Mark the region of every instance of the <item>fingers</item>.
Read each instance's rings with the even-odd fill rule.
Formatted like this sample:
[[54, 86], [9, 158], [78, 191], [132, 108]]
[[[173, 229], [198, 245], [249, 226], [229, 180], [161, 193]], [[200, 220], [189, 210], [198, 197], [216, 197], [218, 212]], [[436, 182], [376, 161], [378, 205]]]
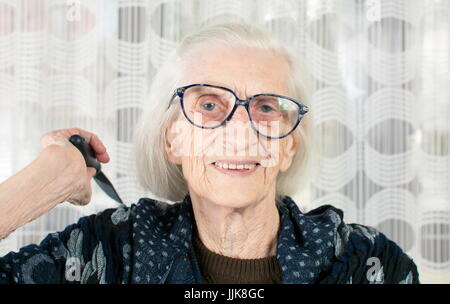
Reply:
[[96, 157], [100, 162], [106, 163], [110, 161], [110, 158], [108, 153], [106, 152], [102, 154], [97, 154]]
[[106, 148], [102, 142], [98, 137], [96, 134], [80, 129], [74, 129], [79, 132], [79, 135], [83, 136], [87, 141], [90, 145], [94, 151], [96, 155], [96, 158], [101, 162], [105, 163], [109, 162], [110, 158], [108, 153], [107, 152]]
[[80, 189], [80, 190], [74, 193], [72, 197], [68, 200], [71, 204], [82, 206], [86, 205], [90, 202], [92, 195], [92, 189], [91, 185], [90, 180], [93, 176], [95, 176], [96, 172], [95, 168], [89, 167], [87, 167], [86, 174], [88, 178], [88, 181], [83, 181], [83, 186], [78, 188]]
[[110, 161], [110, 158], [108, 153], [107, 152], [106, 148], [103, 143], [98, 137], [96, 134], [87, 131], [79, 128], [72, 128], [70, 129], [66, 129], [56, 132], [60, 132], [64, 137], [68, 138], [73, 135], [77, 134], [83, 137], [89, 143], [93, 150], [95, 154], [97, 159], [101, 162], [106, 163]]

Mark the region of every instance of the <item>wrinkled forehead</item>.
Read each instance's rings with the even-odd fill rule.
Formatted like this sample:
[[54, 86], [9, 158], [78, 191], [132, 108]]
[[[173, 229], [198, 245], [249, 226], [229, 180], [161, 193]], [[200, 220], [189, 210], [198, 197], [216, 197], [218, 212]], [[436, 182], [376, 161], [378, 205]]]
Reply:
[[289, 95], [289, 67], [285, 58], [278, 54], [271, 51], [241, 46], [236, 46], [221, 44], [208, 44], [197, 47], [182, 58], [181, 65], [181, 78], [180, 85], [186, 85], [196, 83], [205, 83], [227, 87], [236, 92], [240, 98], [247, 98], [252, 95], [262, 93], [270, 93], [284, 95]]

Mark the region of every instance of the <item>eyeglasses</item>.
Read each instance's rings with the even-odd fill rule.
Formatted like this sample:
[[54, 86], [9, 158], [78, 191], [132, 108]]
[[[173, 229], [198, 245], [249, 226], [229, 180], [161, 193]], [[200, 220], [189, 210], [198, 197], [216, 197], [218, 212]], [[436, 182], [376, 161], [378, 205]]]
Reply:
[[244, 106], [248, 114], [252, 128], [259, 134], [270, 139], [280, 139], [289, 135], [299, 124], [302, 118], [309, 110], [307, 106], [291, 98], [275, 94], [257, 94], [244, 101], [238, 98], [235, 92], [230, 89], [219, 86], [207, 84], [190, 84], [176, 89], [170, 101], [169, 108], [174, 98], [179, 97], [183, 114], [190, 123], [197, 127], [207, 129], [212, 129], [217, 128], [223, 125], [232, 118], [238, 106], [240, 105]]

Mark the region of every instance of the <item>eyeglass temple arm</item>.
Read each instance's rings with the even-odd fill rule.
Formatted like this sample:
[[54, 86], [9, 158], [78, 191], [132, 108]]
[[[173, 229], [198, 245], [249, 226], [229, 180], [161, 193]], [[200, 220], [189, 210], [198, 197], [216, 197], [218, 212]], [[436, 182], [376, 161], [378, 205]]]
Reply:
[[166, 110], [169, 109], [171, 104], [173, 100], [178, 94], [178, 89], [176, 90], [175, 91], [170, 99], [169, 104], [168, 102], [168, 106]]

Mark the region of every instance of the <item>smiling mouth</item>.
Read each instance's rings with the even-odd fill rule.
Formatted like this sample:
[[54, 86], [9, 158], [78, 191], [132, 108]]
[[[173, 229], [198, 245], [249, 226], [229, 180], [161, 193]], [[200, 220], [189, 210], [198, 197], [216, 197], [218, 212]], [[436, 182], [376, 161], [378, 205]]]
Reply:
[[218, 161], [212, 163], [215, 167], [228, 170], [250, 170], [261, 164], [257, 162], [239, 163], [230, 163]]
[[260, 163], [256, 162], [249, 162], [235, 161], [231, 162], [217, 161], [210, 164], [214, 167], [214, 169], [230, 177], [235, 178], [244, 178], [253, 175], [256, 170], [260, 167]]

